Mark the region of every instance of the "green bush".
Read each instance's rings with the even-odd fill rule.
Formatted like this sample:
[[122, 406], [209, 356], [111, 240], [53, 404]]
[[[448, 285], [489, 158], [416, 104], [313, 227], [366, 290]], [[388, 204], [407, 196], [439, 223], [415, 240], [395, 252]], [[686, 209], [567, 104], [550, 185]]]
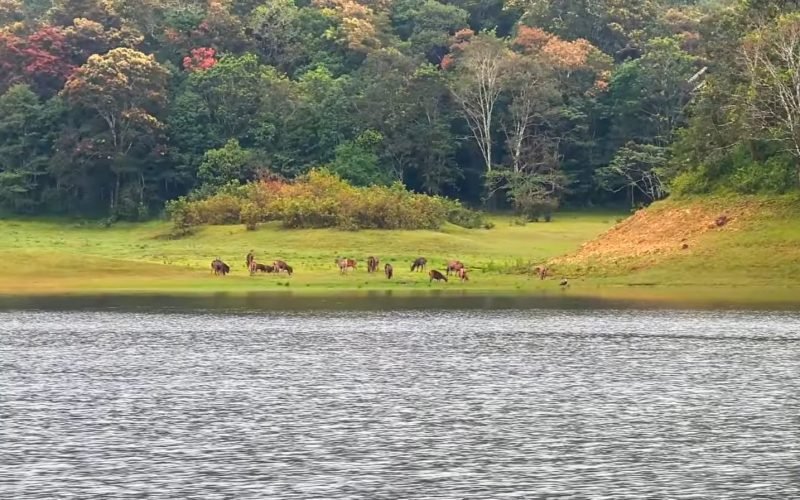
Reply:
[[773, 156], [763, 163], [749, 162], [737, 166], [730, 179], [730, 184], [733, 190], [741, 194], [774, 193], [781, 194], [796, 186], [795, 168], [789, 160], [781, 156]]
[[447, 215], [447, 219], [450, 223], [471, 229], [484, 227], [488, 229], [488, 223], [484, 218], [483, 213], [468, 209], [457, 202], [452, 200], [447, 200], [450, 205], [450, 208]]
[[702, 166], [696, 169], [684, 172], [676, 176], [672, 181], [670, 187], [670, 192], [676, 196], [687, 196], [708, 193], [713, 189], [705, 168]]
[[411, 193], [399, 183], [388, 186], [354, 187], [336, 175], [323, 170], [315, 170], [291, 183], [279, 180], [262, 181], [224, 190], [202, 199], [195, 200], [179, 199], [167, 204], [167, 212], [174, 223], [176, 234], [185, 234], [192, 226], [200, 224], [224, 224], [243, 223], [252, 231], [260, 221], [279, 220], [287, 228], [315, 228], [334, 227], [347, 230], [370, 229], [437, 229], [447, 221], [467, 228], [490, 227], [481, 214], [463, 207], [460, 203], [447, 198]]

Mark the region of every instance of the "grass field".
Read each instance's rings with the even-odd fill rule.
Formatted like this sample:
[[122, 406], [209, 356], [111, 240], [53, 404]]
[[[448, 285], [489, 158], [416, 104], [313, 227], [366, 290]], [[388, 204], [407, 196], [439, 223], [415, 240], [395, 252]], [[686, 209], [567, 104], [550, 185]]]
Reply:
[[[121, 223], [105, 229], [94, 222], [13, 219], [0, 221], [0, 257], [6, 265], [0, 279], [0, 295], [20, 295], [82, 293], [230, 293], [279, 292], [332, 294], [389, 291], [400, 294], [444, 290], [455, 293], [566, 293], [577, 296], [657, 300], [718, 300], [743, 304], [776, 302], [800, 304], [800, 202], [795, 198], [748, 198], [663, 201], [610, 229], [628, 213], [559, 213], [552, 223], [512, 224], [510, 217], [494, 216], [494, 229], [468, 230], [449, 225], [441, 231], [392, 231], [284, 230], [276, 224], [261, 225], [256, 231], [246, 231], [242, 225], [202, 227], [193, 235], [180, 239], [169, 239], [169, 223], [156, 221], [138, 224]], [[443, 269], [445, 261], [458, 258], [470, 268], [470, 282], [429, 283], [426, 274], [409, 272], [410, 262], [420, 255], [428, 258], [430, 268]], [[252, 248], [261, 263], [283, 258], [295, 268], [295, 275], [249, 275], [244, 264], [245, 254]], [[366, 274], [365, 259], [372, 254], [395, 266], [395, 279], [387, 281], [382, 273]], [[356, 257], [360, 264], [358, 271], [341, 276], [333, 262], [336, 256]], [[225, 278], [211, 276], [209, 264], [217, 255], [230, 264], [233, 272]], [[548, 261], [555, 274], [543, 282], [528, 273], [535, 265]], [[731, 222], [722, 228], [708, 228], [718, 214], [730, 214]], [[563, 275], [570, 278], [570, 288], [562, 292], [557, 283]]]
[[[285, 230], [274, 224], [261, 225], [256, 231], [246, 231], [243, 226], [208, 226], [183, 239], [168, 239], [170, 225], [164, 221], [135, 224], [120, 223], [103, 229], [97, 223], [38, 219], [0, 221], [0, 257], [6, 265], [0, 279], [0, 294], [23, 294], [85, 292], [193, 292], [290, 290], [311, 292], [366, 289], [417, 290], [433, 288], [508, 291], [558, 287], [510, 271], [528, 269], [534, 264], [575, 249], [581, 243], [596, 236], [610, 227], [625, 214], [603, 213], [562, 213], [552, 222], [515, 226], [508, 217], [492, 217], [496, 227], [490, 230], [468, 230], [451, 225], [440, 231], [395, 231]], [[470, 281], [462, 285], [455, 280], [445, 284], [430, 285], [426, 274], [409, 272], [411, 260], [425, 255], [431, 268], [443, 269], [446, 260], [459, 259], [470, 268]], [[295, 268], [292, 278], [281, 275], [258, 275], [250, 278], [243, 262], [250, 248], [254, 250], [258, 261], [270, 263], [275, 259], [285, 260]], [[370, 275], [365, 272], [365, 258], [374, 255], [395, 266], [395, 280], [387, 281], [381, 272]], [[338, 255], [359, 259], [360, 265], [356, 272], [341, 276], [333, 262]], [[218, 255], [232, 267], [232, 273], [224, 278], [211, 276], [209, 264]]]

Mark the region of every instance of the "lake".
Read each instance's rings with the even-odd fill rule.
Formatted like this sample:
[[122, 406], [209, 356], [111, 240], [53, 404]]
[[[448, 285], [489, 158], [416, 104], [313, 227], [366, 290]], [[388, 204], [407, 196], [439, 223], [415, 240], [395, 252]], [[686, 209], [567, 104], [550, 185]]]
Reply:
[[797, 498], [800, 493], [800, 313], [789, 311], [690, 311], [578, 306], [524, 307], [517, 301], [437, 307], [434, 298], [393, 310], [377, 307], [317, 307], [308, 312], [279, 303], [188, 302], [183, 305], [133, 301], [120, 308], [114, 303], [73, 299], [26, 307], [20, 302], [6, 303], [0, 314], [0, 498], [205, 498], [347, 499], [628, 498]]

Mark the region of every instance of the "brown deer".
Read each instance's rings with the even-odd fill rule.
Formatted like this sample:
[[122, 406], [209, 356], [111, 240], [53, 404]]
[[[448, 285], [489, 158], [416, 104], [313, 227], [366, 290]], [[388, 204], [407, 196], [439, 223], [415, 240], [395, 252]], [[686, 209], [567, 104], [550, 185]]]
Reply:
[[449, 277], [451, 271], [457, 274], [458, 272], [459, 271], [465, 267], [463, 263], [457, 260], [453, 260], [453, 261], [448, 262], [446, 266], [446, 273]]
[[379, 259], [373, 256], [371, 256], [367, 258], [368, 273], [378, 272], [377, 271], [379, 264]]
[[342, 259], [336, 258], [335, 262], [339, 268], [342, 274], [346, 273], [350, 269], [355, 270], [357, 265], [356, 260], [348, 258], [340, 258]]
[[431, 282], [434, 280], [438, 281], [442, 281], [442, 280], [446, 282], [448, 281], [447, 277], [437, 270], [431, 270], [429, 273], [430, 280], [428, 281]]

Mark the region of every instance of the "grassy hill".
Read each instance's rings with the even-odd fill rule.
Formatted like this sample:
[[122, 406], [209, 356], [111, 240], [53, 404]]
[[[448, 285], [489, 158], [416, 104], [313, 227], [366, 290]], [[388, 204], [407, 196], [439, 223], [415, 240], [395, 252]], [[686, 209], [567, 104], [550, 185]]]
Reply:
[[[800, 201], [795, 197], [717, 197], [713, 198], [663, 201], [635, 214], [598, 237], [585, 243], [576, 251], [551, 260], [551, 265], [564, 273], [613, 285], [641, 286], [757, 288], [768, 287], [776, 289], [800, 287]], [[727, 219], [723, 225], [715, 224], [720, 217]]]

